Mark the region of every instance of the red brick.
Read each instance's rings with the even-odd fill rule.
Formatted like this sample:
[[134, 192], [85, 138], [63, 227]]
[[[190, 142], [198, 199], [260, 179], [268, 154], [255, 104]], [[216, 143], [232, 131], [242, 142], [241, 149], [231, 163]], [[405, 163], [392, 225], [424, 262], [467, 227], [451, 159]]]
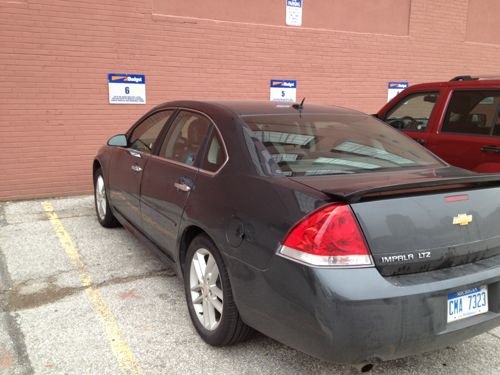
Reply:
[[[273, 78], [294, 79], [298, 81], [297, 97], [307, 97], [307, 101], [346, 106], [372, 113], [386, 102], [388, 80], [407, 80], [411, 84], [427, 81], [448, 79], [457, 74], [497, 73], [500, 47], [466, 41], [468, 0], [411, 0], [408, 36], [375, 34], [309, 27], [296, 28], [286, 27], [283, 20], [274, 25], [216, 21], [178, 16], [152, 15], [152, 0], [39, 0], [19, 1], [15, 5], [0, 1], [0, 83], [0, 139], [1, 159], [0, 200], [86, 193], [91, 191], [90, 170], [93, 156], [100, 145], [113, 134], [123, 132], [144, 112], [163, 101], [181, 98], [250, 98], [268, 100], [269, 80]], [[148, 105], [143, 106], [108, 105], [107, 76], [110, 72], [146, 73]], [[255, 1], [265, 8], [266, 0]], [[308, 2], [304, 2], [304, 15], [308, 10]]]

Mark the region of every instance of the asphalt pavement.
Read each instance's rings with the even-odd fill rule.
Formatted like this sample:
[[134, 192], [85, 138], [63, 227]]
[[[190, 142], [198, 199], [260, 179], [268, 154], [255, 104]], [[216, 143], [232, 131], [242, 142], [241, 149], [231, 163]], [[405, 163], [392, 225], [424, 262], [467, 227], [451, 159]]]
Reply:
[[[0, 203], [0, 374], [357, 374], [359, 369], [324, 362], [285, 346], [260, 334], [249, 341], [229, 348], [212, 348], [198, 337], [189, 320], [182, 285], [177, 277], [169, 277], [166, 268], [123, 228], [103, 229], [95, 218], [92, 196], [67, 198]], [[482, 335], [439, 351], [375, 365], [370, 374], [500, 374], [500, 327]]]

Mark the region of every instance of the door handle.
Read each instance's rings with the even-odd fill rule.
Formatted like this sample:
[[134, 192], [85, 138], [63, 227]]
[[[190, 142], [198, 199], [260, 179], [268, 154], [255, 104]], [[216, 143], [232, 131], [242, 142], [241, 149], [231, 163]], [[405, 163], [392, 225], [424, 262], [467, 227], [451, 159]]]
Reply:
[[131, 166], [131, 169], [136, 172], [140, 172], [144, 169], [143, 168], [136, 164], [135, 164]]
[[128, 151], [129, 155], [130, 155], [137, 158], [142, 158], [142, 157], [141, 153], [132, 149], [129, 149]]
[[486, 152], [491, 152], [500, 153], [500, 147], [494, 146], [484, 146], [480, 148], [481, 151]]
[[191, 187], [186, 184], [175, 182], [177, 183], [174, 183], [175, 188], [178, 190], [186, 192], [190, 192], [191, 191]]

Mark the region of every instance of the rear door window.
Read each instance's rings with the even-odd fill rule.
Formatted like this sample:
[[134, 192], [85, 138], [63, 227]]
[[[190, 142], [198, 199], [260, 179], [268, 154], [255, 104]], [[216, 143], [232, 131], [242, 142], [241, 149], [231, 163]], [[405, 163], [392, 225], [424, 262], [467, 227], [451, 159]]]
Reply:
[[196, 161], [201, 148], [206, 139], [211, 123], [208, 118], [200, 114], [186, 111], [181, 111], [177, 117], [169, 130], [161, 147], [159, 156], [180, 163], [192, 166]]
[[386, 113], [384, 121], [393, 127], [400, 130], [422, 132], [426, 130], [430, 118], [433, 110], [438, 98], [439, 92], [419, 92], [421, 93], [412, 94], [405, 97]]
[[483, 136], [499, 136], [500, 133], [498, 117], [500, 106], [500, 90], [466, 90], [453, 92], [443, 123], [441, 130], [442, 133], [453, 133]]

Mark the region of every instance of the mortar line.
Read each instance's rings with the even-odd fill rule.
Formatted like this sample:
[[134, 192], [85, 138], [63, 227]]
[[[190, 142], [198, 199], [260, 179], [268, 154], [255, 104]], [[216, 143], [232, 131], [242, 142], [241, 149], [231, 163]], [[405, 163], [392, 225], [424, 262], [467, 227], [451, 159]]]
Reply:
[[83, 262], [76, 246], [60, 220], [52, 205], [48, 200], [41, 203], [41, 204], [60, 242], [72, 264], [77, 270], [80, 276], [80, 281], [90, 303], [97, 315], [105, 331], [111, 349], [123, 373], [128, 374], [140, 374], [141, 370], [137, 361], [134, 355], [130, 349], [119, 326], [112, 312], [99, 291], [95, 286], [92, 279]]

